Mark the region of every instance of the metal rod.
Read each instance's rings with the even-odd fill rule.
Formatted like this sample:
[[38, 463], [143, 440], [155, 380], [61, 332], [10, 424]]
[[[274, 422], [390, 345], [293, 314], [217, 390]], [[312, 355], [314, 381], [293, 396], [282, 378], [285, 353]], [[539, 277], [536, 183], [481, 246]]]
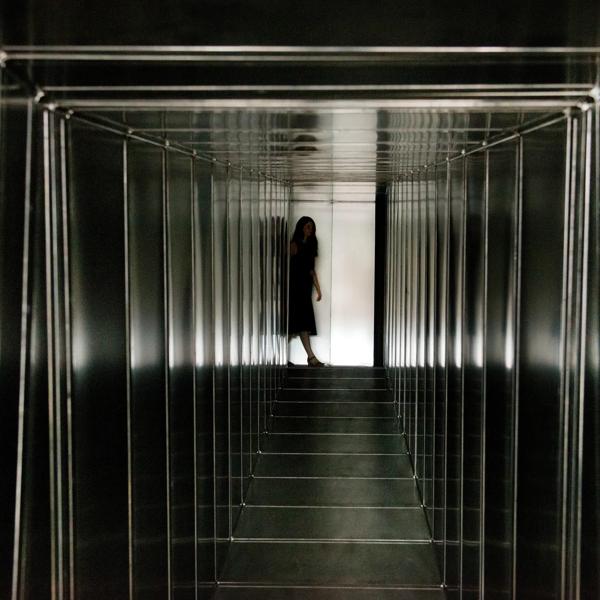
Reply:
[[[430, 182], [427, 177], [428, 189], [428, 204], [432, 205], [428, 208], [428, 221], [429, 255], [430, 259], [428, 280], [430, 285], [429, 296], [430, 301], [429, 328], [429, 348], [431, 368], [431, 379], [430, 383], [431, 389], [431, 452], [432, 456], [431, 471], [431, 511], [432, 517], [430, 521], [431, 537], [434, 542], [437, 534], [435, 513], [437, 509], [436, 496], [436, 478], [437, 444], [436, 426], [437, 402], [437, 379], [436, 375], [437, 367], [437, 356], [438, 352], [437, 343], [437, 255], [438, 248], [437, 237], [437, 198], [436, 173], [434, 168], [433, 183], [430, 190]], [[433, 197], [429, 198], [432, 191]]]
[[[576, 555], [574, 559], [576, 567], [573, 595], [578, 600], [581, 596], [581, 563], [583, 514], [582, 503], [584, 448], [585, 381], [586, 373], [586, 360], [587, 356], [586, 339], [588, 309], [589, 275], [589, 250], [590, 242], [592, 183], [593, 158], [592, 135], [594, 121], [592, 109], [584, 114], [585, 124], [585, 130], [583, 150], [583, 191], [582, 224], [581, 228], [582, 236], [582, 248], [580, 266], [580, 279], [581, 293], [580, 300], [579, 349], [577, 401], [578, 405], [578, 419], [576, 436], [577, 442], [575, 449], [577, 460], [574, 495], [576, 499], [575, 532], [574, 546]], [[599, 115], [597, 105], [595, 109], [597, 121]], [[596, 135], [599, 130], [596, 121]], [[596, 160], [598, 163], [598, 153], [596, 149]], [[598, 149], [598, 138], [596, 144]]]
[[514, 295], [512, 300], [514, 319], [513, 331], [514, 349], [514, 369], [512, 387], [514, 405], [513, 422], [512, 473], [513, 488], [512, 509], [513, 514], [512, 533], [512, 563], [511, 568], [512, 590], [512, 599], [518, 598], [517, 589], [518, 529], [518, 498], [519, 490], [518, 481], [519, 467], [518, 463], [519, 457], [519, 427], [520, 423], [519, 414], [520, 386], [520, 334], [521, 292], [522, 250], [523, 204], [523, 161], [524, 147], [523, 138], [519, 136], [517, 150], [517, 158], [516, 197], [514, 219], [513, 256], [513, 263], [514, 273], [513, 277]]
[[564, 599], [567, 588], [568, 570], [567, 566], [569, 487], [569, 463], [571, 414], [570, 391], [570, 345], [572, 310], [571, 296], [572, 290], [572, 263], [574, 248], [573, 234], [575, 213], [573, 193], [575, 173], [577, 129], [577, 121], [570, 115], [567, 119], [563, 206], [564, 231], [562, 252], [563, 256], [562, 275], [560, 344], [560, 390], [559, 388], [561, 429], [559, 442], [562, 455], [560, 461], [560, 564], [560, 596]]
[[240, 506], [245, 502], [244, 489], [244, 416], [243, 412], [244, 408], [244, 347], [243, 343], [244, 339], [244, 285], [243, 275], [244, 271], [243, 262], [243, 245], [244, 241], [242, 233], [243, 229], [243, 188], [244, 182], [242, 169], [239, 169], [238, 223], [238, 300], [238, 313], [237, 317], [238, 343], [239, 393], [240, 409], [239, 407], [240, 424]]
[[442, 58], [461, 57], [514, 57], [518, 59], [525, 57], [562, 57], [566, 55], [577, 57], [600, 54], [600, 48], [596, 46], [575, 47], [571, 46], [537, 46], [533, 47], [479, 46], [298, 46], [275, 45], [271, 46], [247, 45], [236, 46], [228, 45], [165, 45], [159, 46], [137, 45], [42, 45], [38, 46], [24, 45], [8, 45], [3, 47], [2, 56], [3, 61], [18, 60], [78, 60], [109, 61], [146, 60], [191, 61], [198, 62], [205, 60], [212, 62], [219, 59], [225, 61], [290, 61], [305, 62], [319, 60], [349, 60], [374, 59], [378, 62], [384, 60], [400, 60], [417, 56]]
[[459, 437], [460, 441], [459, 460], [459, 585], [461, 600], [463, 596], [464, 580], [464, 539], [465, 535], [464, 518], [465, 507], [464, 496], [464, 468], [465, 452], [464, 448], [465, 442], [465, 360], [467, 356], [466, 349], [466, 296], [467, 292], [466, 281], [467, 277], [466, 270], [466, 261], [468, 222], [468, 183], [467, 158], [464, 157], [462, 167], [461, 222], [460, 271], [461, 286], [460, 291], [460, 303], [461, 307], [460, 322], [461, 355], [460, 378], [460, 430]]
[[223, 340], [226, 347], [227, 357], [226, 361], [227, 375], [227, 404], [228, 468], [228, 535], [230, 542], [233, 536], [232, 491], [232, 480], [233, 476], [232, 463], [232, 442], [231, 419], [232, 415], [231, 398], [231, 353], [230, 349], [231, 341], [231, 321], [232, 317], [231, 296], [231, 235], [230, 231], [231, 227], [230, 219], [231, 213], [230, 207], [231, 197], [231, 168], [229, 164], [226, 170], [226, 194], [225, 203], [226, 207], [225, 224], [225, 234], [226, 262], [224, 284], [227, 290], [227, 300], [225, 324]]
[[129, 223], [128, 157], [128, 140], [124, 139], [122, 143], [122, 154], [123, 166], [122, 170], [123, 210], [124, 256], [125, 321], [126, 375], [126, 402], [127, 454], [127, 471], [128, 525], [128, 589], [129, 599], [133, 600], [134, 592], [134, 561], [133, 557], [134, 535], [133, 510], [133, 466], [132, 443], [132, 378], [131, 374], [132, 356], [131, 313], [131, 289]]
[[69, 199], [69, 193], [67, 165], [67, 127], [65, 119], [60, 119], [60, 162], [62, 227], [63, 285], [64, 306], [65, 364], [65, 396], [67, 423], [67, 461], [68, 531], [68, 556], [69, 598], [75, 598], [75, 555], [74, 510], [73, 427], [72, 414], [73, 402], [72, 391], [72, 343], [70, 277], [70, 237], [68, 207]]
[[15, 502], [12, 577], [11, 582], [11, 600], [18, 600], [20, 588], [23, 579], [22, 568], [22, 516], [24, 505], [23, 491], [25, 416], [25, 408], [27, 393], [31, 321], [30, 314], [30, 264], [32, 188], [32, 150], [33, 108], [31, 100], [27, 105], [26, 144], [25, 159], [23, 212], [23, 245], [21, 261], [22, 276], [21, 285], [20, 330], [18, 419], [15, 484]]
[[164, 149], [161, 153], [162, 169], [162, 237], [163, 271], [163, 302], [165, 362], [164, 366], [165, 382], [165, 422], [166, 486], [165, 493], [167, 513], [166, 515], [167, 535], [167, 595], [170, 600], [173, 592], [172, 577], [172, 550], [171, 545], [172, 541], [171, 488], [171, 466], [170, 421], [171, 423], [170, 404], [171, 393], [170, 384], [171, 332], [171, 290], [172, 286], [169, 244], [170, 240], [169, 230], [170, 226], [169, 177], [168, 153]]
[[[218, 532], [217, 515], [217, 488], [218, 482], [216, 458], [217, 452], [216, 429], [216, 363], [213, 353], [212, 368], [212, 463], [213, 497], [212, 507], [213, 515], [213, 577], [215, 582], [219, 582], [219, 571], [217, 547]], [[210, 220], [211, 276], [211, 323], [215, 322], [216, 291], [215, 278], [215, 220], [214, 211], [216, 191], [214, 170], [211, 170], [210, 214]]]
[[485, 559], [486, 523], [486, 482], [487, 444], [487, 379], [488, 367], [487, 348], [488, 334], [489, 252], [489, 207], [490, 185], [490, 153], [485, 152], [485, 172], [483, 214], [483, 286], [482, 343], [482, 354], [481, 358], [482, 370], [482, 386], [480, 428], [480, 490], [479, 557], [479, 588], [480, 600], [485, 600], [486, 592], [486, 563]]
[[57, 484], [56, 471], [56, 400], [55, 396], [56, 388], [55, 382], [57, 377], [54, 355], [55, 346], [54, 341], [55, 330], [54, 325], [54, 299], [52, 287], [53, 279], [52, 248], [52, 193], [53, 189], [52, 178], [52, 129], [50, 112], [46, 110], [43, 113], [44, 189], [45, 252], [46, 286], [46, 311], [48, 385], [49, 486], [50, 522], [50, 538], [51, 542], [50, 553], [51, 563], [50, 574], [51, 596], [52, 600], [59, 600], [59, 593], [58, 536], [56, 493]]
[[198, 325], [196, 254], [197, 236], [196, 207], [198, 202], [196, 180], [196, 164], [195, 160], [190, 160], [190, 201], [191, 271], [192, 330], [192, 356], [193, 364], [192, 379], [193, 443], [193, 490], [194, 512], [194, 599], [198, 600], [199, 568], [199, 550], [198, 546], [199, 532], [198, 476], [198, 437], [200, 433], [198, 429], [197, 406], [198, 401], [197, 384], [197, 347]]
[[443, 301], [444, 305], [444, 362], [443, 366], [444, 372], [444, 467], [443, 471], [444, 491], [443, 524], [443, 573], [442, 582], [444, 586], [448, 586], [448, 482], [447, 478], [448, 472], [448, 383], [449, 376], [448, 370], [448, 333], [449, 311], [449, 290], [450, 242], [450, 213], [451, 189], [450, 162], [446, 161], [446, 176], [445, 221], [444, 225], [445, 229], [445, 268], [444, 297]]

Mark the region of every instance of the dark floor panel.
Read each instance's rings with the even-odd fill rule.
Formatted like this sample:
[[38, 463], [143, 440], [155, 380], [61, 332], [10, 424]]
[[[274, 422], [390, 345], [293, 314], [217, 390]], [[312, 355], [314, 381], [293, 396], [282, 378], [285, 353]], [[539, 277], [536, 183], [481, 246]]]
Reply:
[[356, 508], [282, 508], [245, 506], [234, 534], [235, 538], [251, 538], [331, 540], [395, 540], [426, 541], [430, 538], [422, 508], [407, 508], [397, 509], [375, 508], [362, 509]]
[[302, 401], [300, 402], [279, 402], [275, 404], [274, 413], [278, 416], [338, 416], [361, 417], [383, 417], [394, 418], [394, 404], [391, 402], [383, 402], [379, 403], [371, 402], [341, 402], [329, 403], [307, 402]]
[[382, 506], [390, 507], [419, 506], [420, 502], [413, 479], [398, 480], [336, 479], [283, 479], [253, 480], [246, 500], [247, 504], [278, 506], [282, 505], [301, 506]]
[[338, 378], [334, 377], [330, 378], [318, 377], [288, 377], [286, 384], [286, 388], [291, 389], [357, 389], [361, 390], [376, 389], [387, 389], [387, 381], [383, 378], [360, 378], [356, 377]]
[[309, 433], [367, 433], [371, 434], [392, 433], [397, 433], [398, 429], [398, 425], [394, 420], [390, 419], [356, 418], [348, 418], [342, 417], [338, 418], [298, 417], [275, 417], [272, 422], [272, 431], [276, 433], [288, 433], [292, 432]]
[[402, 454], [406, 452], [406, 445], [402, 436], [388, 435], [365, 435], [343, 434], [332, 435], [322, 434], [315, 435], [307, 434], [303, 435], [285, 434], [271, 434], [263, 437], [262, 452], [303, 452], [308, 453], [312, 452], [371, 453], [389, 453]]
[[435, 586], [440, 583], [432, 544], [416, 544], [312, 543], [247, 543], [234, 541], [231, 545], [229, 554], [221, 580], [225, 582], [307, 585], [372, 585]]
[[345, 455], [285, 455], [265, 454], [260, 457], [255, 474], [256, 476], [295, 477], [399, 477], [406, 478], [412, 476], [412, 471], [408, 455], [372, 456], [359, 455], [355, 456]]
[[376, 588], [370, 590], [364, 589], [300, 588], [247, 588], [220, 588], [214, 599], [219, 600], [444, 600], [444, 593], [441, 589], [429, 590], [395, 590]]
[[341, 401], [344, 402], [372, 402], [393, 401], [393, 394], [388, 390], [381, 389], [377, 390], [320, 390], [298, 389], [283, 389], [279, 397], [278, 402], [294, 401], [313, 402]]

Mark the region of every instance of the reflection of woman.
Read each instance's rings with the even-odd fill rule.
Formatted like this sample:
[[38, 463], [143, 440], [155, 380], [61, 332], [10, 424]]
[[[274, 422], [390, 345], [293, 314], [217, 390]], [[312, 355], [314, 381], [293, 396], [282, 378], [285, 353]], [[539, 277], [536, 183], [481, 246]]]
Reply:
[[307, 353], [307, 362], [309, 366], [324, 366], [313, 353], [310, 343], [310, 335], [317, 335], [312, 302], [313, 284], [317, 292], [317, 301], [321, 300], [321, 291], [315, 268], [315, 259], [318, 255], [318, 242], [316, 236], [316, 227], [314, 221], [309, 217], [304, 216], [297, 222], [290, 246], [290, 273], [289, 296], [289, 331], [290, 337], [298, 334]]

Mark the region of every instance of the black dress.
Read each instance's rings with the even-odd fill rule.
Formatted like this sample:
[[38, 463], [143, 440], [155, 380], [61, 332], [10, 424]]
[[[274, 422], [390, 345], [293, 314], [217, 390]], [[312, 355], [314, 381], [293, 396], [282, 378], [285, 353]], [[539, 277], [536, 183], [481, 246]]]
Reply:
[[306, 330], [311, 335], [317, 335], [312, 299], [313, 279], [311, 273], [314, 269], [315, 258], [310, 248], [304, 243], [297, 243], [298, 252], [290, 257], [289, 304], [289, 334], [296, 334]]

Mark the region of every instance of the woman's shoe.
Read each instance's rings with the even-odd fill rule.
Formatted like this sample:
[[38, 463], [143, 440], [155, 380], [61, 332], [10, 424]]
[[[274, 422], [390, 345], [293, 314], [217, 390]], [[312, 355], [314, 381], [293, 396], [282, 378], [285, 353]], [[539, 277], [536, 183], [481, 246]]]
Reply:
[[323, 363], [318, 360], [316, 356], [313, 355], [313, 356], [307, 359], [307, 362], [308, 366], [313, 367], [323, 367], [324, 365]]

